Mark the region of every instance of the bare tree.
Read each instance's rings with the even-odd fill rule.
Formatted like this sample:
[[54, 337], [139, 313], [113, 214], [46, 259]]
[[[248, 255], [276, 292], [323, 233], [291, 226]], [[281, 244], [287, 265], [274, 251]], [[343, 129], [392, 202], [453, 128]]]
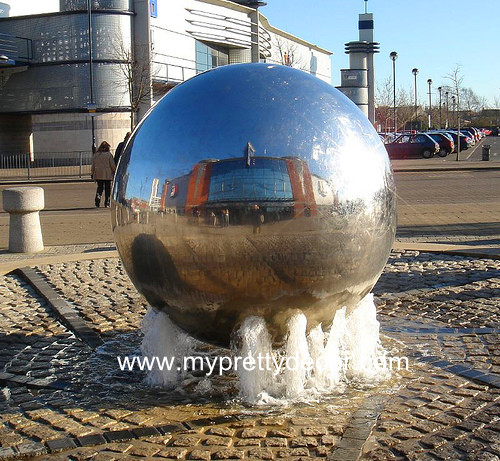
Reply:
[[469, 113], [480, 111], [484, 107], [484, 103], [483, 99], [479, 96], [470, 88], [462, 88], [460, 96], [462, 104], [463, 109]]
[[287, 40], [277, 35], [276, 35], [274, 41], [279, 54], [279, 59], [280, 64], [306, 71], [309, 70], [299, 55], [298, 48], [297, 44]]
[[[394, 104], [393, 85], [392, 79], [389, 77], [382, 81], [381, 85], [377, 86], [377, 95], [376, 99], [377, 103], [377, 120], [384, 129], [391, 129], [394, 125], [394, 117], [393, 108]], [[396, 100], [397, 124], [399, 125], [395, 128], [398, 130], [405, 127], [406, 125], [412, 118], [414, 111], [411, 101], [411, 94], [401, 87], [397, 89]]]
[[115, 51], [117, 60], [120, 64], [116, 73], [116, 80], [114, 85], [125, 86], [127, 102], [130, 106], [131, 113], [130, 117], [131, 125], [131, 130], [133, 130], [138, 122], [137, 116], [140, 106], [151, 99], [152, 89], [152, 78], [158, 72], [156, 71], [152, 53], [147, 48], [146, 44], [143, 49], [136, 47], [135, 52], [131, 49], [126, 47], [120, 39], [115, 42], [120, 44]]
[[452, 71], [444, 77], [451, 83], [448, 87], [450, 94], [455, 97], [455, 108], [457, 116], [457, 125], [459, 128], [460, 124], [461, 98], [460, 99], [463, 80], [463, 77], [461, 69], [461, 65], [457, 64], [453, 71]]

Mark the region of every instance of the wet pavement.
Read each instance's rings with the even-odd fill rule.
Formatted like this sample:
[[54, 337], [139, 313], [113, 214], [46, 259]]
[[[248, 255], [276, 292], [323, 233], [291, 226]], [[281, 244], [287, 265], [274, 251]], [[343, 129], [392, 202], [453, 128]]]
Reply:
[[[391, 378], [373, 385], [351, 382], [337, 393], [308, 402], [261, 406], [247, 406], [238, 399], [237, 379], [231, 373], [211, 380], [198, 375], [186, 375], [180, 387], [173, 392], [146, 386], [144, 371], [119, 371], [116, 355], [137, 355], [142, 338], [140, 323], [148, 307], [130, 282], [117, 257], [52, 263], [0, 278], [0, 382], [0, 460], [31, 457], [42, 460], [71, 459], [109, 460], [114, 459], [309, 459], [356, 460], [414, 459], [495, 460], [500, 457], [500, 326], [500, 260], [405, 251], [393, 253], [374, 291], [384, 347], [394, 355], [409, 357], [409, 371], [394, 371]], [[221, 351], [198, 343], [197, 352], [214, 355]], [[46, 288], [36, 291], [26, 278], [43, 282]]]

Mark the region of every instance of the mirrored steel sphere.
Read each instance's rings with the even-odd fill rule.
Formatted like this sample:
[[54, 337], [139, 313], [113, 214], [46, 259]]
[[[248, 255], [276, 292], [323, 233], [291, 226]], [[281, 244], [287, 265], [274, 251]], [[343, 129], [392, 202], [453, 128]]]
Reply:
[[310, 74], [284, 66], [261, 64], [242, 64], [221, 67], [199, 75], [176, 87], [157, 103], [133, 133], [121, 158], [115, 179], [112, 208], [114, 233], [119, 254], [132, 281], [153, 307], [165, 311], [175, 323], [194, 336], [216, 344], [228, 345], [232, 331], [249, 315], [262, 315], [265, 319], [276, 343], [282, 340], [288, 318], [298, 309], [305, 313], [310, 329], [319, 323], [328, 328], [337, 309], [345, 305], [351, 308], [372, 289], [386, 263], [395, 235], [395, 199], [393, 179], [387, 153], [376, 132], [361, 111], [336, 89]]

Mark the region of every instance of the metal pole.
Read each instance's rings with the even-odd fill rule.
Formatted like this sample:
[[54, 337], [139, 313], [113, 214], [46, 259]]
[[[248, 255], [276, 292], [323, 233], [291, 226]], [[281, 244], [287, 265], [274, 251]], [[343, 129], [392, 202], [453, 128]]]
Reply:
[[442, 127], [442, 86], [438, 87], [439, 95], [439, 129], [443, 128]]
[[[459, 93], [460, 91], [457, 87], [457, 120], [458, 134], [459, 138], [457, 139], [460, 139], [460, 104]], [[457, 152], [456, 161], [459, 161], [460, 149], [460, 142], [458, 143]]]
[[395, 64], [397, 57], [398, 57], [397, 52], [394, 51], [390, 53], [390, 58], [392, 59], [393, 63], [393, 99], [394, 129], [394, 133], [398, 132], [397, 131], [397, 123], [396, 102], [396, 81]]
[[[94, 105], [94, 98], [93, 75], [93, 43], [92, 34], [93, 36], [92, 27], [92, 21], [91, 4], [92, 0], [87, 0], [88, 24], [88, 33], [89, 55], [89, 69], [90, 91], [90, 103]], [[92, 142], [92, 153], [96, 153], [95, 130], [94, 118], [92, 115], [91, 120]]]
[[414, 76], [414, 82], [415, 96], [415, 100], [414, 104], [415, 106], [414, 110], [415, 126], [415, 130], [417, 126], [417, 80], [418, 68], [411, 69]]
[[432, 108], [431, 91], [432, 79], [428, 79], [427, 81], [428, 85], [429, 104], [428, 125], [428, 128], [430, 131], [431, 127], [431, 114]]
[[453, 121], [456, 121], [456, 117], [455, 113], [456, 109], [456, 104], [455, 97], [456, 96], [452, 95], [452, 101]]
[[447, 91], [445, 92], [446, 100], [446, 121], [445, 128], [448, 129], [449, 125], [449, 92]]

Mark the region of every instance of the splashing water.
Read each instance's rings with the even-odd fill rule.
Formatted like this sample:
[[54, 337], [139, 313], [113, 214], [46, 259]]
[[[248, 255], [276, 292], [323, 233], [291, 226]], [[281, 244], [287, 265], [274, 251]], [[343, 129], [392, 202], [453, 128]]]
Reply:
[[[251, 316], [244, 320], [239, 331], [242, 345], [238, 352], [241, 357], [251, 357], [255, 360], [259, 360], [259, 357], [267, 357], [272, 355], [272, 345], [271, 338], [267, 329], [264, 319], [256, 316]], [[274, 378], [272, 370], [267, 367], [257, 367], [252, 370], [243, 367], [239, 367], [236, 372], [240, 381], [240, 393], [245, 400], [256, 402], [258, 401], [263, 402], [268, 401], [271, 394], [274, 394], [279, 383]]]
[[350, 352], [349, 359], [349, 363], [347, 369], [347, 377], [365, 380], [371, 380], [383, 375], [382, 371], [378, 365], [380, 359], [384, 356], [385, 352], [382, 347], [379, 338], [379, 323], [376, 318], [376, 309], [373, 299], [373, 295], [369, 294], [359, 302], [357, 306], [348, 313], [346, 319], [346, 342], [345, 349]]
[[287, 359], [285, 363], [284, 377], [286, 385], [286, 396], [289, 398], [296, 398], [304, 393], [306, 385], [311, 369], [311, 358], [306, 336], [307, 320], [304, 314], [300, 313], [293, 316], [288, 323], [288, 330], [289, 332], [285, 347]]
[[166, 366], [162, 369], [158, 366], [153, 367], [148, 373], [146, 381], [150, 386], [159, 386], [167, 388], [175, 387], [180, 381], [183, 375], [183, 369], [176, 363], [179, 358], [189, 355], [192, 349], [192, 341], [188, 334], [175, 325], [165, 313], [156, 311], [150, 307], [142, 321], [141, 328], [144, 334], [144, 338], [141, 345], [141, 352], [143, 356], [152, 359], [157, 357], [161, 360], [174, 360], [171, 367]]
[[[389, 377], [389, 372], [378, 364], [386, 355], [379, 338], [379, 323], [376, 319], [376, 309], [373, 299], [373, 295], [369, 294], [353, 309], [348, 312], [345, 307], [338, 309], [328, 332], [324, 332], [320, 324], [306, 334], [307, 320], [303, 313], [298, 313], [292, 316], [288, 323], [288, 335], [285, 344], [281, 350], [270, 350], [270, 339], [263, 319], [252, 317], [252, 322], [244, 322], [239, 332], [244, 344], [238, 352], [241, 356], [271, 353], [275, 368], [271, 382], [266, 374], [266, 380], [259, 381], [259, 392], [255, 392], [255, 376], [250, 372], [240, 374], [240, 388], [243, 399], [256, 404], [262, 403], [262, 396], [265, 392], [269, 393], [266, 403], [271, 399], [308, 400], [322, 394], [343, 391], [349, 380], [374, 383]], [[247, 340], [259, 334], [265, 335], [265, 348], [256, 340]]]
[[[379, 338], [379, 329], [373, 295], [369, 294], [356, 306], [348, 311], [345, 306], [337, 310], [333, 321], [328, 331], [324, 331], [321, 325], [314, 326], [307, 334], [307, 318], [299, 311], [288, 320], [288, 334], [282, 348], [272, 349], [272, 341], [264, 319], [256, 316], [246, 318], [238, 331], [239, 347], [232, 350], [233, 364], [238, 363], [233, 369], [239, 380], [238, 384], [241, 400], [254, 404], [285, 403], [292, 401], [306, 401], [317, 400], [321, 395], [343, 392], [350, 381], [375, 384], [391, 376], [385, 367], [380, 367], [380, 361], [386, 357]], [[144, 357], [175, 357], [178, 361], [193, 352], [196, 342], [172, 322], [167, 315], [149, 308], [141, 326], [145, 336], [140, 349]], [[147, 381], [149, 385], [171, 388], [180, 385], [187, 371], [176, 366], [161, 370], [156, 367], [148, 372]], [[215, 375], [204, 377], [196, 386], [196, 391], [208, 394], [213, 386], [217, 387]], [[243, 364], [254, 364], [248, 368]]]

